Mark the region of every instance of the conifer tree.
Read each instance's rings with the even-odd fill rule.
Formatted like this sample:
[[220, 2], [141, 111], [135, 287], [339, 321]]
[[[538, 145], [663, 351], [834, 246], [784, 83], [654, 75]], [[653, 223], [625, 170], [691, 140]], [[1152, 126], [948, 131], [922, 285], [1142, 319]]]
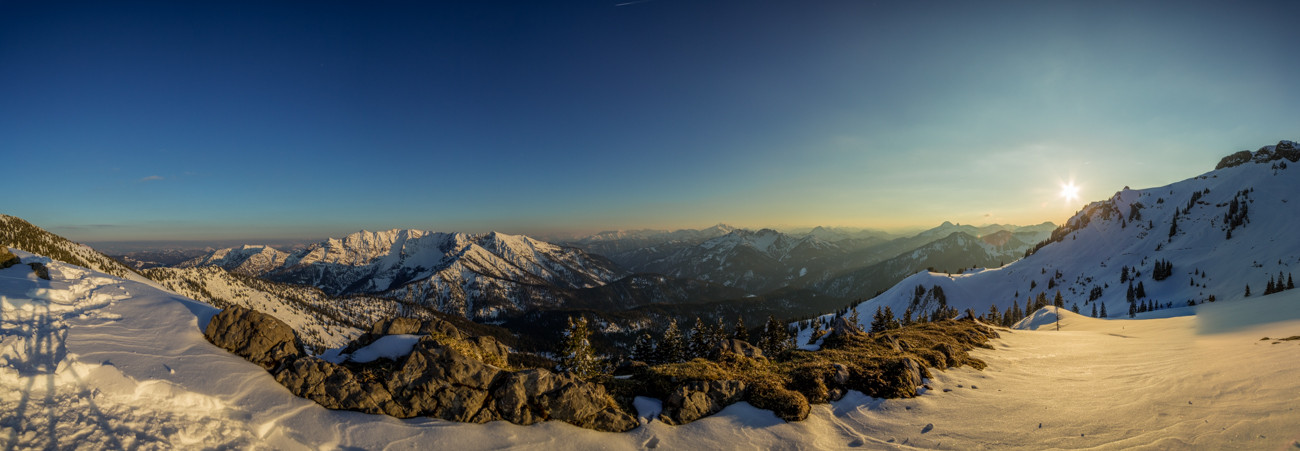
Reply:
[[870, 333], [874, 333], [883, 332], [887, 327], [887, 320], [885, 317], [882, 307], [878, 306], [877, 311], [873, 316], [873, 320], [870, 329]]
[[655, 354], [655, 349], [652, 337], [647, 332], [638, 337], [632, 349], [630, 359], [634, 361], [641, 361], [653, 365], [658, 363]]
[[572, 317], [568, 317], [568, 325], [563, 334], [563, 338], [559, 352], [560, 357], [558, 366], [560, 371], [566, 372], [583, 379], [593, 376], [599, 372], [599, 365], [591, 351], [589, 340], [590, 333], [587, 320], [581, 316], [575, 321]]
[[1295, 288], [1291, 274], [1288, 274], [1288, 278], [1287, 287], [1288, 290], [1293, 289]]
[[999, 313], [996, 303], [992, 304], [988, 313], [987, 312], [988, 317], [986, 322], [990, 324], [996, 325], [1001, 323], [1001, 319]]
[[769, 316], [769, 318], [760, 337], [760, 341], [759, 346], [765, 355], [775, 356], [786, 350], [788, 338], [788, 332], [786, 326], [782, 324], [773, 316]]
[[883, 313], [885, 320], [885, 329], [890, 330], [899, 329], [901, 325], [896, 318], [892, 310], [889, 306], [885, 306]]
[[1097, 312], [1097, 304], [1093, 302], [1092, 307], [1092, 312], [1091, 317], [1096, 318], [1097, 318], [1098, 313]]
[[744, 341], [748, 341], [749, 337], [749, 333], [746, 327], [742, 316], [738, 316], [736, 324], [732, 334], [732, 338], [737, 340]]
[[1264, 294], [1265, 295], [1273, 294], [1275, 292], [1275, 288], [1273, 279], [1270, 275], [1270, 278], [1267, 284], [1265, 289]]
[[1136, 303], [1130, 303], [1129, 308], [1129, 317], [1132, 318], [1136, 315], [1137, 311]]
[[1061, 291], [1057, 290], [1054, 297], [1053, 305], [1058, 308], [1064, 308], [1064, 300]]
[[697, 317], [695, 324], [690, 333], [688, 340], [688, 353], [687, 360], [697, 358], [706, 358], [710, 347], [709, 340], [710, 331], [700, 318]]
[[1072, 303], [1071, 311], [1076, 314], [1079, 314], [1079, 308], [1077, 304], [1078, 303]]
[[1135, 292], [1135, 297], [1138, 299], [1142, 299], [1146, 297], [1146, 295], [1144, 287], [1143, 282], [1139, 281], [1138, 285]]
[[669, 326], [664, 335], [657, 348], [658, 360], [661, 363], [679, 363], [686, 360], [686, 344], [675, 319], [670, 320]]
[[[861, 328], [861, 324], [859, 322], [859, 315], [857, 305], [851, 308], [848, 318], [849, 323], [856, 327]], [[909, 320], [910, 323], [910, 317]]]
[[1251, 293], [1250, 292], [1250, 288], [1248, 284], [1247, 284], [1245, 288], [1245, 297], [1250, 297]]
[[1126, 297], [1127, 301], [1131, 304], [1136, 301], [1135, 291], [1133, 286], [1131, 282], [1128, 285]]
[[1104, 303], [1101, 305], [1100, 318], [1107, 318], [1107, 314], [1105, 305]]
[[725, 322], [720, 316], [711, 331], [709, 342], [710, 348], [717, 345], [728, 338], [727, 335]]
[[913, 324], [913, 310], [910, 305], [905, 311], [902, 321], [902, 325], [905, 327]]

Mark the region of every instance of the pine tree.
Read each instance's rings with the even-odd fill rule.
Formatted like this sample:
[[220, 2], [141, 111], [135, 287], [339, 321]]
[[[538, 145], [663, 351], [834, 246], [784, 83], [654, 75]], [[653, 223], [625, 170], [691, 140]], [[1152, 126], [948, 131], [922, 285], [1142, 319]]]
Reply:
[[1275, 292], [1275, 288], [1273, 279], [1270, 275], [1270, 278], [1267, 284], [1265, 289], [1264, 294], [1265, 295], [1273, 294]]
[[896, 318], [892, 310], [889, 306], [885, 306], [884, 309], [883, 314], [885, 318], [885, 329], [890, 330], [899, 329], [901, 325]]
[[710, 332], [701, 319], [697, 317], [695, 324], [690, 333], [688, 340], [688, 352], [687, 359], [702, 358], [707, 358], [709, 347], [710, 349], [709, 338]]
[[1107, 314], [1105, 305], [1104, 303], [1101, 305], [1100, 318], [1107, 318]]
[[1061, 291], [1057, 290], [1054, 297], [1053, 305], [1058, 308], [1064, 308], [1064, 300]]
[[1092, 307], [1092, 312], [1091, 317], [1096, 318], [1097, 318], [1098, 313], [1097, 312], [1097, 304], [1093, 302]]
[[1250, 297], [1251, 293], [1250, 292], [1250, 288], [1248, 284], [1247, 284], [1245, 288], [1245, 297]]
[[679, 363], [686, 360], [686, 344], [675, 319], [670, 320], [668, 328], [665, 333], [657, 348], [658, 360], [661, 363]]
[[1128, 267], [1126, 266], [1122, 266], [1121, 273], [1121, 278], [1119, 282], [1124, 283], [1128, 282]]
[[737, 340], [744, 341], [748, 341], [749, 337], [749, 333], [744, 323], [743, 317], [738, 316], [736, 324], [732, 334], [732, 338]]
[[788, 336], [788, 332], [786, 326], [782, 324], [773, 316], [769, 316], [769, 318], [760, 337], [760, 341], [759, 346], [766, 356], [776, 356], [786, 350]]
[[1287, 287], [1288, 290], [1293, 289], [1295, 288], [1291, 274], [1288, 274], [1288, 278]]
[[590, 332], [588, 328], [588, 323], [585, 317], [581, 317], [576, 321], [569, 316], [567, 327], [563, 334], [563, 338], [559, 352], [560, 357], [558, 367], [560, 371], [566, 372], [583, 379], [593, 376], [599, 372], [599, 365], [591, 351], [589, 340]]
[[1146, 295], [1144, 287], [1143, 282], [1139, 282], [1134, 296], [1138, 299], [1142, 299], [1146, 297]]
[[647, 333], [638, 337], [632, 349], [630, 359], [634, 361], [641, 361], [652, 365], [658, 363], [656, 358], [653, 338]]
[[[857, 305], [851, 308], [848, 318], [848, 322], [856, 327], [861, 327], [861, 324], [859, 322], [859, 315]], [[909, 320], [910, 323], [910, 317]]]
[[1135, 291], [1133, 286], [1131, 282], [1130, 282], [1127, 289], [1126, 300], [1131, 304], [1136, 301]]
[[877, 333], [886, 330], [887, 324], [882, 307], [878, 306], [877, 311], [873, 316], [873, 320], [870, 329], [870, 333]]
[[913, 309], [910, 305], [905, 311], [902, 321], [902, 325], [905, 327], [913, 324]]
[[712, 348], [728, 338], [725, 323], [722, 317], [719, 317], [711, 331], [709, 339], [711, 349]]
[[1077, 304], [1078, 303], [1072, 303], [1071, 311], [1076, 314], [1079, 314], [1079, 308]]
[[1137, 311], [1136, 303], [1130, 303], [1129, 308], [1129, 317], [1132, 318], [1136, 315]]
[[988, 313], [987, 312], [988, 317], [986, 322], [990, 324], [997, 325], [1001, 323], [999, 311], [996, 304], [992, 304]]

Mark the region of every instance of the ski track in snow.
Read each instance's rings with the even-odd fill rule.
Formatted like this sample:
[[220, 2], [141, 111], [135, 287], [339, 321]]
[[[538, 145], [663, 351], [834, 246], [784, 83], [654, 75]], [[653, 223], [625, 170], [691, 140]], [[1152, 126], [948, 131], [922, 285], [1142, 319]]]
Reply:
[[[992, 349], [972, 352], [990, 365], [984, 372], [964, 367], [936, 373], [930, 389], [915, 399], [883, 400], [852, 392], [839, 402], [815, 406], [805, 422], [787, 423], [745, 403], [729, 406], [719, 414], [679, 428], [653, 421], [625, 434], [599, 433], [556, 422], [523, 427], [500, 421], [479, 425], [424, 419], [399, 420], [391, 417], [327, 410], [289, 393], [260, 368], [205, 342], [201, 330], [216, 311], [210, 306], [141, 284], [55, 262], [49, 264], [54, 281], [38, 280], [25, 264], [0, 271], [0, 449], [69, 448], [175, 449], [228, 448], [321, 449], [581, 449], [1042, 449], [1046, 448], [1147, 449], [1282, 449], [1300, 440], [1294, 395], [1300, 388], [1300, 341], [1259, 340], [1300, 335], [1300, 291], [1196, 307], [1195, 316], [1132, 320], [1102, 320], [1064, 313], [1058, 333], [1052, 312], [1041, 310], [1018, 326], [1029, 330], [1005, 331]], [[25, 261], [43, 259], [18, 251]], [[653, 400], [639, 400], [638, 405], [655, 406]]]

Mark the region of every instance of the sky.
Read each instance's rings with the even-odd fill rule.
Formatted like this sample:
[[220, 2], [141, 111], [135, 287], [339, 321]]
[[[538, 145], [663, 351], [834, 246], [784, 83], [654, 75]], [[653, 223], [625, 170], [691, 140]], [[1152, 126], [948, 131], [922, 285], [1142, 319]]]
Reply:
[[[1300, 3], [1102, 2], [947, 2], [622, 0], [557, 2], [92, 2], [0, 2], [0, 149], [7, 188], [0, 193], [0, 210], [77, 241], [314, 239], [391, 228], [549, 235], [617, 229], [706, 227], [721, 222], [743, 227], [932, 227], [944, 221], [973, 224], [1062, 222], [1088, 201], [1105, 199], [1119, 189], [1159, 186], [1208, 172], [1225, 154], [1300, 138], [1300, 40], [1285, 19], [1299, 16]], [[1075, 183], [1079, 200], [1061, 198], [1062, 184]]]

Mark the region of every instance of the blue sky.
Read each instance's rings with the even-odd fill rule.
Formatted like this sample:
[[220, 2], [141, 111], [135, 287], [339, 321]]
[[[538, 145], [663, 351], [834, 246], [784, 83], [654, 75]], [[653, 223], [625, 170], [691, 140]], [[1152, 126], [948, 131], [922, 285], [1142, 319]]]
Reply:
[[654, 0], [619, 6], [624, 2], [274, 3], [202, 2], [56, 4], [48, 2], [0, 3], [0, 147], [9, 188], [0, 197], [0, 210], [80, 241], [324, 238], [363, 229], [409, 228], [542, 234], [628, 228], [704, 227], [719, 222], [751, 227], [832, 225], [888, 228], [960, 223], [1060, 221], [1079, 208], [1059, 198], [1060, 183], [1075, 180], [1085, 201], [1103, 199], [1122, 187], [1159, 186], [1207, 172], [1224, 154], [1300, 137], [1300, 41], [1285, 20], [1300, 13], [1296, 3], [1014, 2], [786, 2]]

